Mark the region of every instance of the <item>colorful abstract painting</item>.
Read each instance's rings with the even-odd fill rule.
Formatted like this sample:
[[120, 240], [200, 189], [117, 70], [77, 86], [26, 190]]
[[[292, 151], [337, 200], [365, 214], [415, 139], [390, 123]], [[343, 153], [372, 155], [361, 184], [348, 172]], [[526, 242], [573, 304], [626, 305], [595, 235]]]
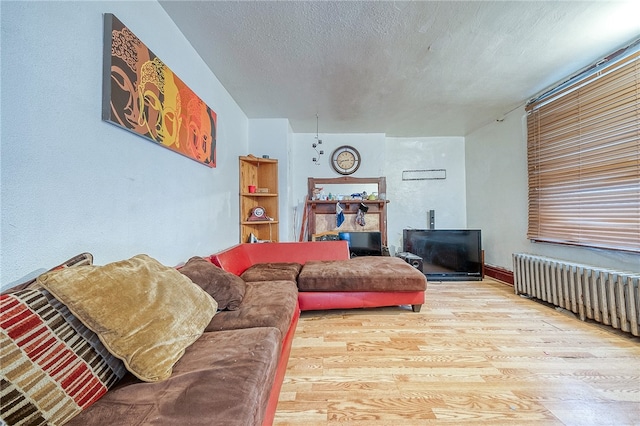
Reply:
[[112, 14], [104, 14], [105, 34], [102, 119], [113, 123], [185, 156], [211, 167], [216, 166], [216, 134], [217, 114], [209, 107], [120, 21]]

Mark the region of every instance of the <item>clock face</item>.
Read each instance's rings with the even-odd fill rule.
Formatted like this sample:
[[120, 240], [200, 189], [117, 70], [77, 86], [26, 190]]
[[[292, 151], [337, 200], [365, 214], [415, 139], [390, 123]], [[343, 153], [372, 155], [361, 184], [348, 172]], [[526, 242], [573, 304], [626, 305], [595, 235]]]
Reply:
[[271, 220], [266, 216], [266, 212], [264, 208], [260, 206], [255, 206], [257, 207], [252, 208], [250, 214], [250, 218], [249, 216], [248, 221], [256, 221]]
[[253, 215], [260, 217], [264, 216], [265, 212], [265, 210], [261, 207], [255, 207], [253, 210]]
[[344, 145], [333, 151], [331, 164], [334, 170], [340, 174], [347, 175], [354, 173], [358, 168], [361, 161], [359, 152], [353, 147]]

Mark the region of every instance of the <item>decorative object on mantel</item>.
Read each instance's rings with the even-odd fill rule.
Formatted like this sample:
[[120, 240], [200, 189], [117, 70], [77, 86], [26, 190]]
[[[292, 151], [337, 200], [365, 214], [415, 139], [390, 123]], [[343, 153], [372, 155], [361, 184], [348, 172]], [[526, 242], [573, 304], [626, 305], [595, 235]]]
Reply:
[[356, 223], [359, 225], [364, 227], [366, 224], [365, 219], [365, 215], [369, 209], [368, 206], [363, 203], [360, 203], [357, 214], [356, 215]]
[[342, 206], [341, 206], [339, 202], [336, 205], [336, 224], [338, 228], [341, 226], [345, 219]]
[[324, 154], [324, 151], [318, 149], [319, 145], [322, 145], [322, 141], [319, 137], [319, 117], [317, 113], [316, 115], [316, 121], [317, 125], [316, 138], [315, 136], [316, 142], [312, 143], [312, 148], [316, 151], [317, 155], [316, 157], [313, 157], [313, 160], [314, 164], [319, 165], [320, 163], [320, 156]]
[[216, 167], [216, 137], [217, 115], [117, 18], [113, 14], [104, 13], [104, 45], [102, 119], [150, 140], [155, 143], [210, 167]]
[[312, 194], [312, 199], [315, 200], [320, 200], [324, 199], [324, 195], [323, 188], [319, 187], [318, 188], [314, 188]]
[[446, 179], [446, 169], [427, 169], [425, 170], [404, 170], [402, 173], [402, 181], [417, 180], [442, 180]]

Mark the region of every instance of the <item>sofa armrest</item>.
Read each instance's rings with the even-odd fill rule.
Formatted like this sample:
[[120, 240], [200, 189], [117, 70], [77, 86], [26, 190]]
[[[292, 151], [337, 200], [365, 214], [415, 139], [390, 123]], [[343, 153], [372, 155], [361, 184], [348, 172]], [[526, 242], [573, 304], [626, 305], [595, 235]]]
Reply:
[[238, 244], [218, 253], [214, 254], [209, 257], [212, 262], [224, 270], [239, 276], [248, 268], [252, 265], [251, 260], [247, 252], [246, 247], [250, 244]]

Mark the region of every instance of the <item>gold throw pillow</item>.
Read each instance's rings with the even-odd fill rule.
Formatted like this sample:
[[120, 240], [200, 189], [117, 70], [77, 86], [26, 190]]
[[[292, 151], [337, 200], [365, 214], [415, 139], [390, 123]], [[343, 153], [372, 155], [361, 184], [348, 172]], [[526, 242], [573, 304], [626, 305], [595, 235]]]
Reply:
[[200, 337], [217, 310], [217, 302], [188, 278], [173, 268], [165, 266], [149, 256], [142, 254], [129, 259], [102, 266], [80, 266], [46, 273], [37, 278], [38, 282], [69, 308], [72, 313], [90, 329], [96, 333], [109, 351], [124, 362], [128, 370], [141, 380], [151, 382], [163, 380], [171, 375], [173, 366], [181, 357], [187, 347]]

